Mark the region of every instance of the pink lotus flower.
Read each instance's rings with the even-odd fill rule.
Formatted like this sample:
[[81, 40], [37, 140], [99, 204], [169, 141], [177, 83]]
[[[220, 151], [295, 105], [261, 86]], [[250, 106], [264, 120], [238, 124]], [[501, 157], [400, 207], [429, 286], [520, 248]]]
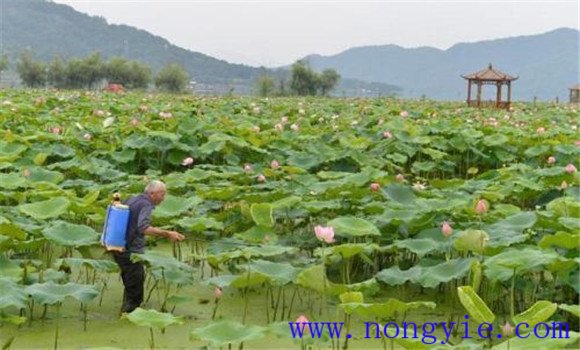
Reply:
[[191, 166], [189, 165], [193, 164], [194, 160], [192, 157], [188, 157], [184, 159], [183, 160], [181, 164], [181, 165], [186, 166]]
[[92, 135], [89, 133], [85, 133], [83, 136], [84, 139], [88, 141], [91, 141], [92, 139]]
[[544, 127], [541, 127], [537, 128], [536, 132], [539, 134], [543, 134], [545, 132], [545, 128]]
[[379, 191], [380, 187], [380, 184], [375, 182], [374, 182], [370, 184], [370, 190], [374, 192], [375, 192]]
[[555, 164], [556, 160], [557, 159], [553, 156], [549, 156], [551, 157], [548, 157], [547, 163], [548, 165], [552, 165]]
[[220, 299], [222, 297], [223, 293], [222, 289], [219, 287], [215, 287], [213, 291], [213, 294], [216, 299]]
[[174, 116], [172, 114], [171, 112], [166, 112], [164, 111], [159, 113], [159, 116], [164, 119], [168, 119]]
[[567, 189], [568, 187], [568, 183], [566, 181], [562, 181], [561, 186], [560, 184], [560, 189], [563, 190]]
[[404, 110], [400, 112], [400, 116], [403, 118], [404, 118], [408, 117], [409, 113], [405, 110]]
[[257, 181], [260, 182], [264, 182], [266, 181], [266, 177], [262, 174], [259, 174], [257, 177]]
[[377, 125], [381, 125], [384, 124], [384, 119], [379, 119], [377, 123]]
[[295, 123], [293, 123], [290, 127], [292, 130], [296, 132], [299, 131], [299, 125]]
[[514, 333], [514, 329], [509, 322], [505, 321], [507, 322], [502, 326], [501, 327], [502, 333], [503, 335], [508, 337]]
[[404, 175], [403, 175], [399, 173], [399, 174], [396, 175], [395, 179], [396, 181], [401, 183], [405, 181], [405, 179]]
[[139, 121], [137, 118], [132, 118], [130, 122], [131, 125], [135, 127], [136, 126], [138, 126], [140, 122]]
[[449, 222], [445, 221], [444, 220], [441, 224], [441, 231], [444, 236], [447, 237], [451, 236], [451, 235], [453, 232], [453, 230]]
[[299, 114], [304, 115], [306, 113], [304, 109], [299, 109], [298, 112]]
[[147, 112], [149, 110], [149, 106], [145, 105], [140, 105], [139, 107], [139, 111], [142, 112]]
[[301, 315], [296, 319], [295, 323], [308, 323], [309, 321], [306, 317], [305, 315]]
[[573, 164], [569, 163], [565, 168], [565, 172], [571, 174], [576, 172], [577, 170], [577, 169]]
[[319, 225], [315, 227], [315, 234], [318, 240], [322, 241], [326, 243], [332, 243], [335, 241], [334, 238], [334, 230], [332, 226], [326, 227], [324, 227]]
[[50, 131], [51, 131], [51, 133], [59, 135], [57, 134], [60, 134], [62, 131], [63, 130], [59, 127], [52, 127]]
[[272, 160], [270, 165], [273, 170], [277, 170], [280, 166], [279, 162], [276, 160]]
[[261, 110], [259, 106], [256, 106], [255, 108], [254, 106], [252, 110], [254, 114], [260, 114]]
[[93, 110], [93, 115], [97, 116], [98, 117], [103, 117], [105, 114], [106, 113], [102, 110], [95, 110], [94, 112]]
[[27, 177], [29, 177], [31, 174], [30, 170], [27, 168], [22, 171], [22, 176]]
[[247, 163], [245, 164], [244, 165], [244, 169], [243, 167], [244, 172], [248, 173], [251, 172], [252, 172], [252, 168], [251, 164]]
[[392, 133], [388, 131], [384, 131], [382, 135], [384, 137], [382, 138], [391, 139], [393, 137]]
[[288, 123], [288, 119], [289, 120], [287, 116], [283, 116], [281, 119], [281, 124], [285, 124]]
[[580, 140], [576, 140], [574, 144], [576, 145], [574, 146], [580, 146]]
[[488, 211], [488, 203], [484, 200], [482, 199], [478, 201], [475, 208], [475, 212], [478, 214], [482, 214]]
[[283, 124], [279, 123], [276, 123], [274, 127], [276, 131], [283, 131], [284, 129], [284, 128]]
[[412, 188], [417, 191], [422, 191], [426, 189], [427, 187], [428, 186], [424, 183], [422, 183], [418, 181], [413, 184]]

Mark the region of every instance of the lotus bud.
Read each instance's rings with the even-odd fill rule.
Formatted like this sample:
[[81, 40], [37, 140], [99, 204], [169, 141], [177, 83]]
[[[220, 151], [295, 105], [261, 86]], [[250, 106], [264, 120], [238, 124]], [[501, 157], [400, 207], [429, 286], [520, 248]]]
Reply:
[[514, 329], [509, 322], [505, 321], [507, 322], [502, 326], [501, 325], [502, 334], [507, 337], [508, 337], [514, 333]]
[[260, 132], [260, 127], [258, 126], [253, 126], [251, 129], [253, 132], [258, 133]]
[[556, 160], [557, 159], [553, 156], [549, 156], [551, 157], [548, 157], [547, 163], [548, 165], [552, 165], [555, 164]]
[[486, 201], [482, 199], [478, 201], [475, 208], [475, 212], [478, 214], [482, 214], [488, 211], [488, 205]]
[[544, 127], [541, 127], [537, 128], [536, 132], [539, 134], [543, 134], [545, 132], [545, 128]]
[[84, 139], [88, 141], [91, 141], [92, 139], [92, 135], [89, 133], [85, 133], [83, 136]]
[[565, 172], [571, 174], [576, 172], [577, 170], [577, 169], [573, 164], [569, 163], [565, 168]]
[[56, 134], [57, 134], [57, 135], [61, 133], [61, 131], [62, 131], [60, 127], [52, 127], [51, 129], [51, 133]]
[[388, 131], [384, 131], [382, 135], [384, 137], [382, 138], [391, 139], [393, 137], [392, 133]]
[[296, 132], [299, 131], [299, 125], [295, 123], [293, 123], [290, 128], [294, 131]]
[[284, 127], [282, 123], [277, 123], [274, 127], [276, 131], [283, 131], [284, 129]]
[[219, 287], [215, 287], [213, 291], [213, 294], [216, 299], [220, 299], [222, 297], [223, 293], [222, 289]]
[[273, 170], [277, 170], [280, 166], [279, 162], [276, 160], [272, 160], [270, 165]]
[[288, 118], [287, 116], [283, 116], [281, 119], [281, 124], [285, 124], [288, 123]]
[[564, 190], [568, 188], [568, 183], [566, 181], [562, 181], [561, 185], [560, 186], [560, 190]]
[[404, 118], [408, 117], [409, 113], [405, 110], [404, 110], [400, 112], [400, 116], [403, 118]]
[[380, 187], [380, 184], [375, 182], [374, 182], [370, 184], [370, 190], [374, 192], [375, 192], [379, 191]]
[[251, 172], [252, 172], [252, 168], [251, 164], [247, 163], [245, 164], [244, 165], [244, 169], [243, 167], [244, 172], [248, 173]]
[[165, 112], [161, 112], [160, 111], [159, 116], [164, 119], [168, 119], [172, 117], [173, 116], [171, 112], [167, 112], [163, 111]]
[[400, 182], [401, 183], [405, 181], [405, 179], [404, 175], [400, 174], [397, 174], [395, 178], [397, 182]]
[[262, 174], [259, 174], [257, 177], [257, 181], [260, 182], [264, 182], [266, 181], [266, 177]]
[[453, 232], [453, 230], [449, 222], [445, 221], [444, 220], [441, 224], [441, 231], [444, 236], [447, 237], [451, 236], [451, 235]]
[[132, 118], [130, 122], [131, 125], [134, 126], [138, 126], [140, 122], [139, 121], [137, 118]]
[[580, 140], [576, 140], [574, 144], [576, 145], [574, 146], [580, 146]]
[[98, 116], [96, 117], [101, 117], [105, 116], [105, 112], [102, 110], [95, 110], [94, 112], [93, 110], [93, 115]]
[[188, 157], [184, 159], [183, 160], [181, 164], [181, 165], [186, 166], [191, 166], [189, 165], [193, 164], [194, 160], [192, 157]]

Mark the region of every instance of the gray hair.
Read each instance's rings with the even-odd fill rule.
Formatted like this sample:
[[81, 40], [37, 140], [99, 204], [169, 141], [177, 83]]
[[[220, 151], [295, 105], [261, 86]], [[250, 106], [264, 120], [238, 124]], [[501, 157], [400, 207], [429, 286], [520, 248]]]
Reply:
[[153, 193], [162, 190], [166, 190], [166, 185], [162, 182], [157, 180], [153, 180], [149, 182], [145, 188], [144, 192], [149, 193]]

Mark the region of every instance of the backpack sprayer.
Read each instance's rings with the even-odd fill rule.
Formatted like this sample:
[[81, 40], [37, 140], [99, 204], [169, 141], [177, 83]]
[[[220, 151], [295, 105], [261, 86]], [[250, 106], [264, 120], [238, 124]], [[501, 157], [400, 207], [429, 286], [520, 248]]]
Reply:
[[128, 206], [121, 203], [121, 198], [119, 193], [114, 193], [112, 203], [107, 208], [101, 243], [107, 251], [113, 251], [124, 252], [126, 249], [126, 238], [130, 211]]

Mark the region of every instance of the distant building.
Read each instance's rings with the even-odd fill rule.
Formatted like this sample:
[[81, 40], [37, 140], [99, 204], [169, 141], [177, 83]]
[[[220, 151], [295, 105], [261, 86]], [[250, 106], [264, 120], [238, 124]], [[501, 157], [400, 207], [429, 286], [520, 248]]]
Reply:
[[570, 93], [570, 103], [580, 103], [580, 84], [578, 84], [574, 86], [570, 88], [569, 87]]
[[[493, 68], [491, 62], [487, 68], [471, 74], [463, 75], [461, 76], [468, 81], [467, 94], [467, 105], [473, 107], [491, 107], [509, 109], [511, 102], [511, 82], [517, 80], [517, 76], [512, 76]], [[496, 101], [482, 101], [481, 98], [483, 85], [489, 85], [496, 86], [497, 91], [496, 96]], [[507, 100], [502, 102], [502, 87], [507, 85]], [[472, 93], [471, 89], [473, 84], [477, 85], [476, 99], [472, 99]]]

